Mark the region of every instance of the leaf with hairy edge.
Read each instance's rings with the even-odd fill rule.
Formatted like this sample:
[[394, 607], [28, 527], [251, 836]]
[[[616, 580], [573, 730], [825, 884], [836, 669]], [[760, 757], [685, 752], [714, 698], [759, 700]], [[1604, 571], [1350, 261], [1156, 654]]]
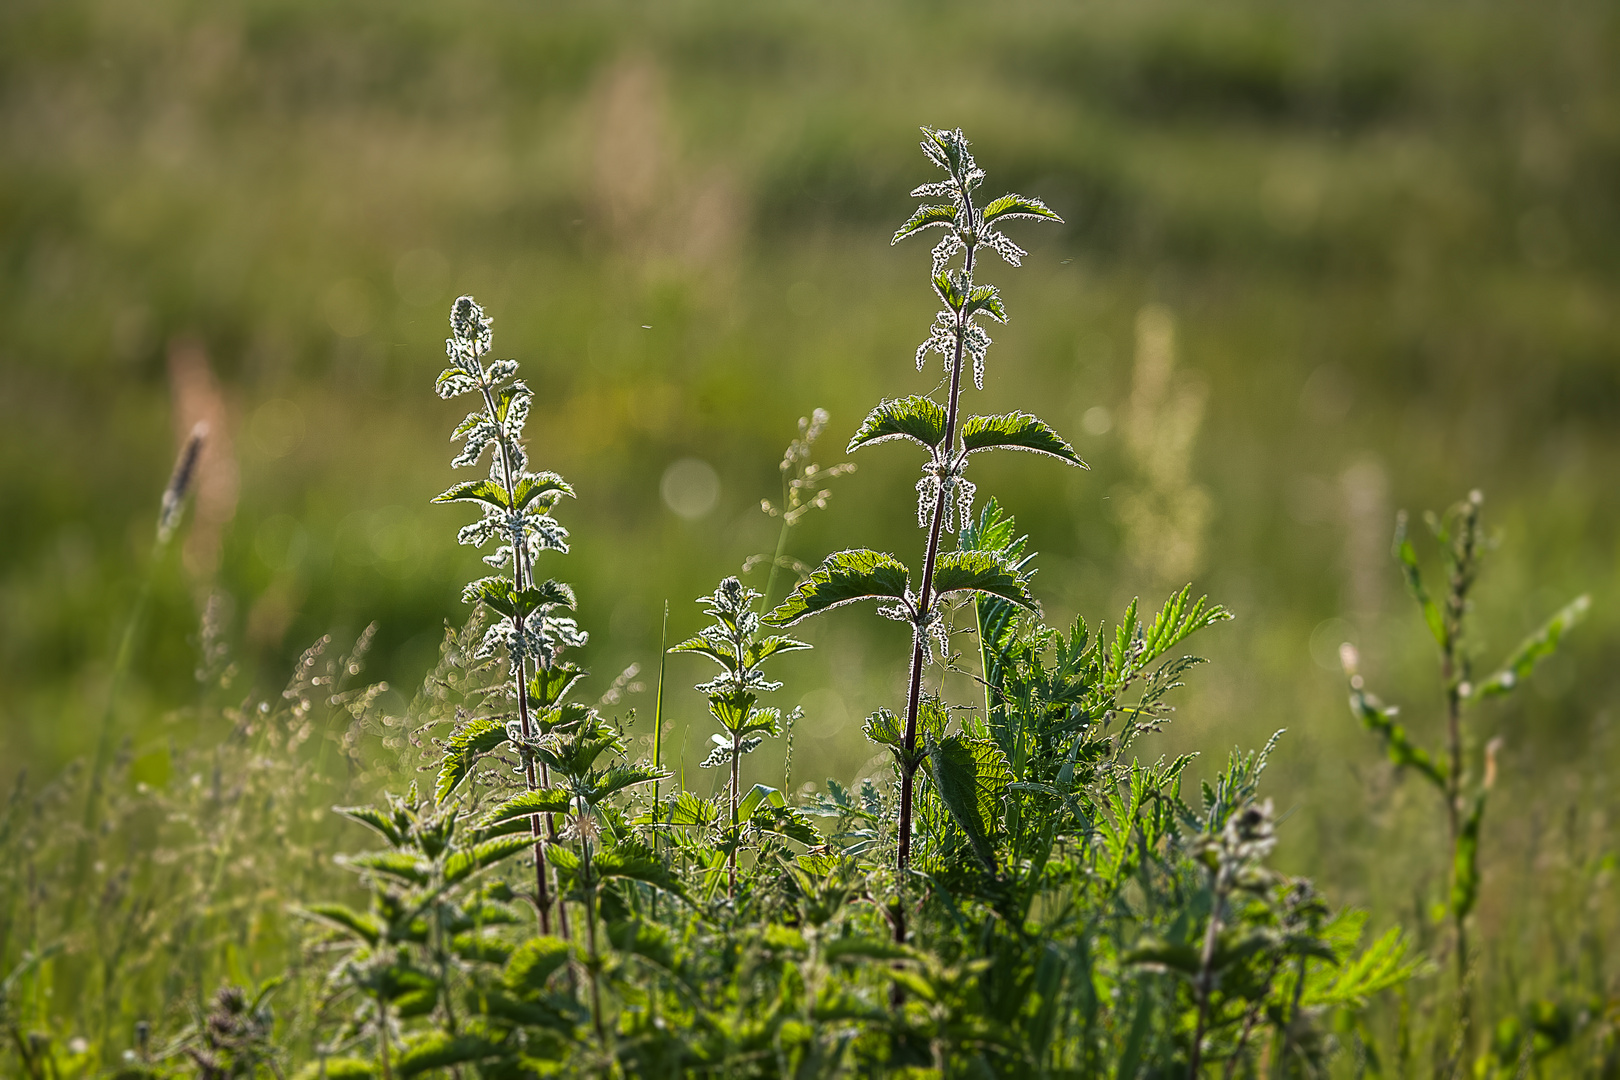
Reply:
[[439, 773], [435, 793], [435, 801], [442, 804], [471, 770], [477, 758], [494, 750], [507, 740], [506, 729], [503, 723], [487, 717], [474, 719], [452, 734], [445, 744], [445, 754]]
[[760, 664], [763, 660], [779, 653], [811, 649], [813, 647], [807, 643], [783, 636], [771, 636], [754, 641], [745, 649], [745, 660], [750, 667]]
[[903, 731], [899, 718], [887, 708], [880, 708], [868, 717], [863, 730], [870, 740], [881, 745], [899, 747], [903, 741]]
[[779, 625], [788, 625], [815, 614], [864, 599], [898, 599], [908, 604], [909, 570], [892, 555], [865, 549], [856, 549], [833, 553], [779, 606], [769, 614], [768, 620]]
[[571, 799], [567, 792], [557, 788], [544, 788], [524, 792], [507, 800], [486, 815], [481, 824], [485, 827], [493, 826], [501, 822], [524, 818], [534, 814], [563, 813], [568, 812]]
[[1032, 610], [1036, 604], [1026, 585], [999, 555], [991, 551], [957, 551], [939, 554], [933, 584], [937, 593], [942, 594], [960, 591], [974, 591], [997, 596]]
[[575, 490], [560, 476], [552, 471], [523, 475], [514, 486], [514, 509], [522, 509], [538, 498], [549, 504], [562, 496], [575, 497]]
[[521, 836], [502, 836], [482, 841], [469, 848], [456, 851], [446, 860], [444, 874], [446, 882], [452, 884], [458, 883], [479, 870], [485, 869], [510, 856], [524, 850], [532, 844], [531, 840]]
[[667, 770], [641, 765], [635, 766], [616, 766], [606, 771], [592, 786], [594, 801], [629, 787], [669, 778], [671, 775]]
[[737, 659], [731, 651], [719, 647], [703, 636], [695, 636], [668, 648], [669, 653], [693, 653], [706, 656], [718, 663], [727, 670], [734, 672], [737, 668]]
[[407, 1044], [393, 1065], [393, 1074], [401, 1078], [407, 1078], [429, 1071], [459, 1064], [483, 1060], [507, 1053], [502, 1044], [479, 1035], [469, 1034], [452, 1035], [441, 1031], [435, 1031]]
[[717, 803], [702, 798], [688, 791], [682, 791], [670, 804], [666, 818], [668, 823], [675, 826], [695, 826], [704, 827], [713, 825], [719, 818], [720, 811]]
[[1535, 632], [1523, 641], [1499, 670], [1479, 685], [1472, 696], [1476, 698], [1484, 698], [1508, 693], [1530, 674], [1538, 662], [1556, 650], [1565, 632], [1583, 620], [1590, 609], [1591, 601], [1589, 596], [1581, 595], [1556, 613]]
[[923, 205], [918, 208], [893, 236], [891, 244], [897, 243], [901, 240], [934, 226], [955, 226], [958, 211], [955, 205]]
[[1063, 219], [1049, 208], [1039, 199], [1010, 193], [993, 200], [983, 208], [982, 217], [985, 224], [989, 224], [999, 219], [1008, 218], [1032, 218], [1049, 220], [1062, 223]]
[[965, 834], [976, 855], [993, 874], [998, 869], [993, 838], [1000, 815], [1002, 795], [1013, 776], [1004, 754], [991, 741], [952, 736], [940, 739], [929, 738], [927, 759], [930, 777], [953, 819]]
[[392, 845], [399, 846], [404, 842], [404, 835], [392, 816], [374, 806], [361, 806], [343, 807], [333, 807], [334, 812], [371, 828], [383, 835]]
[[862, 446], [872, 445], [901, 438], [910, 439], [930, 449], [936, 448], [944, 439], [947, 416], [944, 407], [926, 396], [914, 395], [903, 399], [881, 401], [866, 418], [846, 448], [846, 454]]
[[464, 603], [481, 602], [508, 618], [525, 618], [535, 611], [557, 606], [573, 609], [576, 601], [572, 588], [565, 583], [548, 580], [520, 589], [515, 589], [507, 579], [492, 576], [479, 579], [468, 584], [463, 590], [462, 599]]
[[490, 479], [483, 479], [455, 484], [430, 501], [436, 504], [463, 501], [477, 501], [503, 509], [510, 509], [506, 492], [501, 485]]
[[380, 922], [371, 916], [353, 910], [342, 904], [330, 903], [311, 904], [299, 910], [305, 915], [347, 930], [366, 941], [369, 945], [376, 945], [383, 928]]
[[1001, 415], [971, 417], [965, 422], [962, 432], [963, 444], [969, 454], [996, 448], [1027, 451], [1049, 455], [1081, 468], [1090, 468], [1075, 452], [1072, 446], [1058, 435], [1051, 427], [1033, 415], [1016, 412]]

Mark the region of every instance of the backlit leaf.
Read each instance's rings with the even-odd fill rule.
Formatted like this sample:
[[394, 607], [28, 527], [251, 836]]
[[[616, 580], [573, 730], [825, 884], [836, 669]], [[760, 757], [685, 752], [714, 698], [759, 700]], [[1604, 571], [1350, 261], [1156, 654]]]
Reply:
[[926, 396], [917, 395], [901, 399], [883, 401], [871, 411], [849, 443], [846, 452], [851, 452], [857, 448], [902, 438], [909, 439], [931, 449], [937, 447], [944, 439], [947, 416], [944, 407]]
[[842, 551], [831, 555], [779, 606], [768, 616], [769, 621], [785, 626], [815, 614], [864, 599], [907, 599], [909, 570], [890, 554], [860, 549]]
[[1081, 468], [1089, 468], [1068, 443], [1043, 421], [1027, 413], [1016, 412], [1000, 415], [970, 417], [963, 426], [962, 435], [963, 444], [969, 453], [998, 448], [1028, 451], [1049, 455]]

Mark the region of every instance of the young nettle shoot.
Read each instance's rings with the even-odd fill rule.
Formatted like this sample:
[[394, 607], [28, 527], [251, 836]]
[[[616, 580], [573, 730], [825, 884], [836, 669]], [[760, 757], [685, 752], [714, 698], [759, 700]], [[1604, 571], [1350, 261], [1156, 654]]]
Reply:
[[[938, 227], [946, 234], [933, 249], [932, 287], [943, 305], [915, 356], [919, 371], [933, 352], [945, 358], [945, 401], [921, 395], [880, 402], [854, 434], [849, 450], [898, 439], [916, 443], [927, 452], [918, 489], [918, 522], [928, 532], [921, 575], [913, 586], [911, 571], [891, 554], [866, 549], [834, 553], [769, 616], [782, 626], [856, 600], [877, 599], [883, 615], [909, 623], [913, 630], [909, 685], [903, 726], [884, 721], [868, 728], [892, 740], [901, 775], [897, 868], [906, 869], [911, 849], [913, 778], [926, 753], [918, 744], [918, 716], [924, 705], [923, 672], [933, 639], [945, 655], [946, 604], [965, 591], [998, 596], [1029, 610], [1036, 605], [1017, 569], [996, 551], [940, 551], [945, 530], [970, 524], [974, 487], [964, 477], [971, 454], [1002, 447], [1045, 454], [1079, 467], [1086, 467], [1069, 444], [1041, 420], [1024, 412], [962, 418], [960, 407], [964, 372], [970, 364], [974, 385], [981, 389], [990, 339], [982, 320], [1007, 321], [999, 290], [976, 282], [976, 257], [986, 248], [1016, 267], [1026, 253], [998, 228], [1005, 221], [1017, 218], [1062, 220], [1038, 199], [1008, 193], [981, 206], [977, 197], [985, 174], [976, 164], [961, 131], [924, 129], [922, 151], [947, 179], [917, 187], [912, 196], [927, 200], [894, 235], [893, 243]], [[896, 922], [896, 937], [904, 940], [904, 922]]]
[[714, 679], [696, 686], [708, 697], [710, 711], [723, 730], [710, 736], [715, 748], [700, 764], [706, 768], [729, 767], [728, 797], [730, 832], [726, 842], [729, 891], [736, 893], [736, 855], [740, 840], [740, 759], [758, 748], [767, 737], [781, 734], [782, 715], [776, 707], [757, 707], [759, 695], [779, 689], [782, 683], [766, 679], [761, 668], [767, 659], [780, 653], [811, 648], [807, 643], [783, 636], [759, 637], [763, 621], [755, 606], [761, 595], [743, 585], [735, 576], [724, 579], [712, 595], [697, 600], [715, 621], [692, 638], [672, 647], [670, 651], [706, 655], [722, 669]]
[[[522, 381], [515, 380], [517, 361], [491, 358], [491, 320], [469, 295], [456, 299], [450, 317], [452, 336], [445, 341], [448, 363], [435, 384], [441, 398], [476, 393], [482, 402], [456, 428], [451, 438], [463, 441], [462, 451], [451, 461], [454, 467], [475, 467], [493, 447], [488, 478], [457, 483], [435, 498], [435, 502], [476, 502], [483, 517], [460, 530], [458, 541], [471, 546], [498, 545], [483, 561], [505, 573], [476, 580], [464, 589], [463, 600], [482, 603], [495, 616], [475, 655], [483, 659], [504, 652], [510, 662], [510, 696], [518, 704], [515, 722], [488, 716], [470, 721], [450, 739], [437, 793], [441, 801], [450, 795], [477, 757], [509, 741], [519, 752], [525, 785], [530, 792], [550, 785], [545, 762], [537, 757], [534, 745], [543, 731], [536, 710], [552, 709], [580, 672], [560, 659], [564, 648], [584, 646], [588, 637], [571, 617], [558, 612], [575, 607], [575, 597], [568, 584], [534, 577], [534, 562], [543, 551], [568, 552], [567, 531], [550, 513], [555, 503], [574, 490], [556, 473], [530, 471], [521, 437], [534, 395]], [[542, 932], [550, 933], [550, 894], [544, 848], [545, 836], [556, 837], [549, 815], [535, 814], [530, 819], [536, 868], [536, 901]], [[566, 936], [566, 912], [559, 911], [560, 926]]]

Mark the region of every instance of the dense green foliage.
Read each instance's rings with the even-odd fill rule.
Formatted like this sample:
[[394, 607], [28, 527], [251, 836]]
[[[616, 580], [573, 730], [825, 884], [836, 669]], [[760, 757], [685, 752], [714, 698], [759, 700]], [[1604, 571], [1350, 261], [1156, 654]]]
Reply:
[[[1011, 187], [1040, 192], [1067, 223], [1037, 228], [984, 392], [985, 435], [1078, 450], [1094, 471], [976, 456], [974, 474], [1041, 544], [1043, 575], [1028, 587], [1054, 628], [1195, 582], [1242, 616], [1199, 640], [1211, 657], [1183, 714], [1142, 749], [1213, 785], [1224, 748], [1288, 727], [1265, 778], [1284, 819], [1271, 864], [1371, 913], [1371, 941], [1397, 922], [1431, 966], [1360, 1014], [1384, 1057], [1361, 1059], [1341, 1026], [1335, 1067], [1408, 1073], [1455, 1062], [1455, 960], [1471, 957], [1471, 1052], [1481, 1072], [1600, 1070], [1615, 1018], [1615, 630], [1616, 190], [1619, 22], [1604, 3], [1191, 3], [948, 5], [553, 5], [197, 4], [23, 1], [0, 13], [0, 690], [0, 751], [17, 774], [0, 832], [0, 978], [12, 1054], [73, 1072], [186, 1053], [247, 1062], [271, 1049], [304, 1061], [337, 1032], [315, 989], [332, 965], [292, 907], [327, 898], [363, 912], [369, 895], [333, 857], [365, 842], [327, 809], [404, 793], [468, 800], [502, 770], [476, 764], [499, 732], [457, 726], [489, 705], [465, 672], [496, 607], [444, 640], [467, 570], [431, 494], [450, 417], [422, 389], [423, 347], [460, 291], [490, 300], [536, 394], [539, 456], [579, 485], [570, 568], [593, 641], [573, 659], [611, 677], [584, 684], [600, 715], [624, 719], [627, 754], [676, 774], [642, 789], [635, 834], [707, 859], [733, 845], [746, 891], [756, 849], [718, 835], [728, 805], [806, 812], [805, 777], [883, 778], [859, 716], [904, 694], [893, 683], [906, 629], [841, 611], [793, 631], [815, 646], [772, 662], [782, 736], [753, 731], [711, 772], [709, 693], [649, 692], [663, 604], [676, 642], [701, 625], [689, 598], [733, 568], [774, 607], [801, 563], [855, 542], [914, 561], [906, 454], [880, 447], [831, 505], [808, 445], [825, 428], [842, 441], [880, 396], [912, 401], [938, 374], [901, 382], [920, 325], [915, 256], [882, 248], [916, 176], [905, 138], [918, 122], [962, 121]], [[1431, 623], [1399, 605], [1400, 567], [1385, 557], [1396, 506], [1436, 506], [1479, 482], [1502, 532], [1457, 660], [1507, 657], [1491, 690], [1433, 678]], [[210, 423], [191, 526], [153, 551], [151, 518], [171, 449], [200, 418]], [[928, 811], [969, 863], [1009, 875], [1012, 838], [966, 785]], [[954, 732], [971, 743], [1011, 729], [978, 681], [1005, 665], [973, 647], [941, 669]], [[925, 739], [919, 775], [952, 765], [1000, 777], [996, 759]], [[1346, 717], [1336, 647], [1351, 640], [1365, 685], [1407, 706], [1398, 719], [1360, 686]], [[776, 440], [816, 401], [783, 468], [774, 523], [753, 506], [776, 488]], [[1577, 611], [1542, 621], [1582, 590], [1594, 594], [1589, 624], [1537, 664]], [[674, 783], [688, 790], [688, 826], [657, 819]], [[1463, 708], [1462, 771], [1447, 765], [1451, 703]]]

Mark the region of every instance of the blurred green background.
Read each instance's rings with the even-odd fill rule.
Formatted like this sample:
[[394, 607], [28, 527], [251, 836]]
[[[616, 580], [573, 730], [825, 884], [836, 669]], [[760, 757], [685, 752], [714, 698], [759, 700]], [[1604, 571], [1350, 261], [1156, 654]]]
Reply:
[[[494, 314], [496, 353], [517, 357], [538, 397], [528, 436], [535, 461], [572, 479], [581, 497], [561, 510], [576, 547], [548, 571], [577, 584], [597, 693], [631, 662], [653, 676], [664, 601], [674, 641], [702, 624], [693, 599], [777, 537], [758, 501], [779, 496], [778, 460], [801, 414], [832, 413], [817, 459], [829, 465], [872, 403], [935, 385], [910, 362], [933, 311], [926, 247], [887, 244], [930, 171], [915, 148], [918, 124], [963, 126], [996, 188], [1043, 196], [1068, 223], [1014, 230], [1031, 252], [1023, 268], [990, 267], [1010, 306], [974, 410], [1031, 409], [1061, 429], [1094, 466], [1088, 474], [1025, 455], [976, 462], [971, 479], [1014, 511], [1040, 552], [1037, 588], [1051, 620], [1107, 617], [1189, 580], [1239, 615], [1198, 642], [1207, 656], [1158, 750], [1202, 749], [1205, 775], [1228, 748], [1289, 728], [1269, 783], [1286, 811], [1284, 865], [1321, 874], [1335, 899], [1377, 903], [1383, 920], [1422, 910], [1441, 836], [1430, 794], [1393, 775], [1345, 709], [1336, 645], [1357, 640], [1369, 674], [1426, 742], [1439, 743], [1433, 656], [1387, 552], [1396, 509], [1439, 509], [1478, 485], [1503, 539], [1479, 594], [1480, 650], [1488, 664], [1574, 593], [1591, 591], [1597, 611], [1527, 692], [1481, 718], [1504, 738], [1502, 788], [1486, 828], [1486, 936], [1533, 932], [1534, 900], [1510, 884], [1614, 842], [1620, 545], [1620, 8], [1606, 2], [1417, 2], [617, 3], [10, 0], [0, 11], [0, 744], [6, 767], [48, 776], [93, 745], [118, 639], [150, 559], [156, 507], [181, 435], [200, 417], [216, 428], [182, 551], [157, 566], [157, 600], [115, 715], [138, 754], [166, 739], [165, 714], [198, 698], [199, 615], [213, 594], [245, 682], [275, 688], [310, 640], [381, 623], [371, 671], [409, 698], [479, 563], [453, 539], [467, 512], [426, 502], [452, 479], [447, 438], [462, 409], [432, 396], [451, 299], [471, 292]], [[852, 610], [806, 630], [819, 649], [782, 661], [782, 704], [804, 703], [793, 781], [856, 775], [871, 758], [859, 718], [899, 697], [905, 630]], [[879, 546], [916, 561], [913, 454], [874, 448], [793, 536], [790, 553], [809, 562], [841, 546]], [[699, 665], [678, 659], [669, 674], [676, 727], [700, 719]], [[690, 774], [705, 732], [684, 737]]]

